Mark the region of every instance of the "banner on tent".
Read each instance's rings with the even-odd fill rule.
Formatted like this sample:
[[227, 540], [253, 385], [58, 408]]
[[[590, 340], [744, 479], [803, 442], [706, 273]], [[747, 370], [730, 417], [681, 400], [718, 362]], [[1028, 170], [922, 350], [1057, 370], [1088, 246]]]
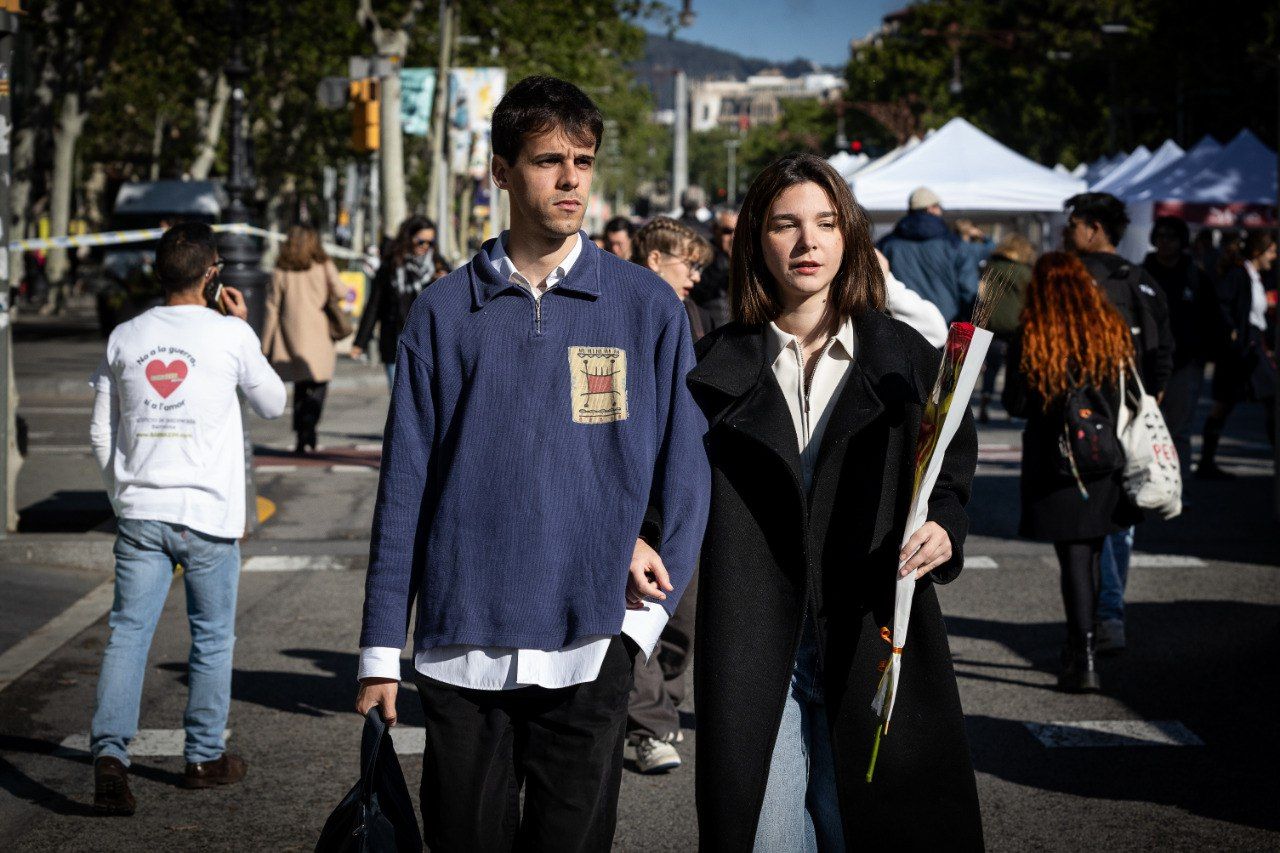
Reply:
[[1278, 221], [1276, 206], [1256, 203], [1227, 203], [1221, 204], [1187, 203], [1176, 201], [1164, 201], [1153, 204], [1154, 216], [1176, 216], [1193, 225], [1221, 228], [1275, 228]]

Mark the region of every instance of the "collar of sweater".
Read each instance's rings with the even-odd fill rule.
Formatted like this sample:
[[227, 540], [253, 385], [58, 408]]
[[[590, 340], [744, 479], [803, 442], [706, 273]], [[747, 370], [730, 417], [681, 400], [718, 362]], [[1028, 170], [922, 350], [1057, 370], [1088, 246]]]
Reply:
[[[600, 280], [600, 250], [589, 238], [585, 232], [579, 232], [581, 253], [564, 278], [556, 284], [556, 291], [573, 291], [593, 299], [601, 296]], [[478, 309], [495, 297], [509, 290], [520, 291], [520, 286], [505, 279], [494, 266], [490, 258], [493, 241], [498, 237], [484, 243], [468, 266], [474, 306]]]

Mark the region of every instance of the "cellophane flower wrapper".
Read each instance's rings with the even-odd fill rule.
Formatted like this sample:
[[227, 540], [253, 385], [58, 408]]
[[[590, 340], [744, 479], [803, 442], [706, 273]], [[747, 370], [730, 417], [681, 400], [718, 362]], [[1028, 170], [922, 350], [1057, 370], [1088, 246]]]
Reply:
[[[939, 373], [925, 406], [916, 448], [913, 488], [902, 545], [927, 522], [930, 495], [938, 478], [947, 449], [963, 420], [993, 336], [991, 332], [968, 323], [951, 323]], [[881, 718], [877, 731], [871, 767], [866, 780], [871, 781], [880, 735], [887, 732], [897, 696], [916, 583], [914, 574], [896, 580], [894, 611], [891, 630], [881, 632], [892, 648], [871, 707]]]

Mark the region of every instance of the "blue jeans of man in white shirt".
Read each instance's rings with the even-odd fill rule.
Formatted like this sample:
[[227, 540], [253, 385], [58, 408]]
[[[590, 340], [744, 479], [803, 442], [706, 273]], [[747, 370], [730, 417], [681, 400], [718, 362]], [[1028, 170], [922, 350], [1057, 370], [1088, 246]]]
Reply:
[[104, 653], [97, 691], [97, 701], [91, 729], [91, 752], [94, 758], [109, 756], [129, 765], [128, 748], [138, 729], [140, 701], [150, 644], [165, 603], [176, 564], [182, 565], [192, 643], [188, 660], [189, 695], [184, 718], [185, 738], [184, 757], [189, 764], [213, 761], [224, 755], [224, 732], [230, 704], [234, 626], [240, 562], [238, 541], [212, 537], [182, 526], [159, 521], [120, 519], [114, 548], [116, 582], [113, 606], [109, 620], [111, 635]]
[[842, 824], [835, 781], [835, 770], [813, 626], [806, 621], [797, 655], [791, 684], [771, 759], [767, 784], [754, 842], [756, 853], [841, 853], [845, 849]]
[[1124, 621], [1124, 598], [1134, 541], [1135, 527], [1131, 526], [1106, 537], [1100, 561], [1100, 587], [1095, 619], [1099, 623], [1111, 621]]

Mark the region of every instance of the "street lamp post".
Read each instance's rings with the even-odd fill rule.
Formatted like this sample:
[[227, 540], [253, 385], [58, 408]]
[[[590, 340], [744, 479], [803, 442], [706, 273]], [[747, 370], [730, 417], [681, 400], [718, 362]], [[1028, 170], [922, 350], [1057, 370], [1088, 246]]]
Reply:
[[727, 151], [727, 203], [732, 207], [736, 207], [737, 200], [736, 196], [737, 190], [737, 173], [736, 152], [741, 144], [741, 139], [732, 138], [725, 141], [724, 145]]
[[[251, 211], [245, 199], [255, 187], [251, 164], [250, 142], [244, 131], [245, 102], [246, 98], [244, 87], [249, 71], [243, 60], [242, 35], [242, 9], [239, 0], [232, 0], [230, 7], [232, 30], [232, 54], [225, 68], [225, 74], [231, 87], [229, 148], [230, 152], [229, 172], [226, 187], [230, 202], [223, 214], [224, 223], [247, 224], [251, 221]], [[261, 269], [263, 252], [260, 238], [241, 233], [224, 233], [219, 240], [219, 252], [226, 264], [221, 274], [222, 282], [243, 292], [248, 309], [250, 324], [260, 335], [265, 311], [266, 290], [269, 275]]]
[[[230, 112], [230, 167], [226, 187], [230, 201], [223, 217], [225, 223], [250, 223], [251, 211], [244, 198], [255, 187], [251, 169], [250, 141], [244, 133], [245, 94], [244, 87], [249, 71], [243, 60], [242, 35], [243, 11], [239, 0], [231, 0], [232, 53], [224, 72], [231, 87]], [[250, 326], [260, 335], [262, 331], [269, 274], [262, 270], [262, 246], [259, 238], [243, 233], [223, 233], [219, 241], [219, 255], [226, 262], [220, 277], [224, 283], [240, 290], [244, 294]], [[241, 407], [244, 440], [246, 516], [246, 534], [255, 531], [258, 525], [256, 486], [253, 477], [253, 447], [249, 432], [247, 409], [242, 398]]]

